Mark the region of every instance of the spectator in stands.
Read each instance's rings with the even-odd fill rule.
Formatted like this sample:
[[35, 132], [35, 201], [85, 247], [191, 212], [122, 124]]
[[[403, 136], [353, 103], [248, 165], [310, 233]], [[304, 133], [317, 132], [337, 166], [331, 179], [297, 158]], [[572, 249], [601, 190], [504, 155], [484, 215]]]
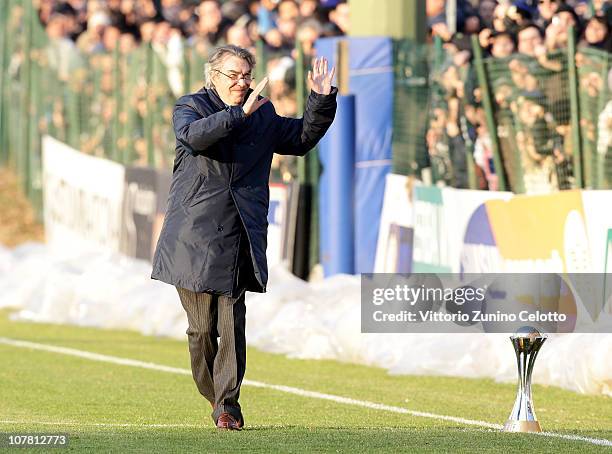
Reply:
[[79, 34], [83, 32], [83, 27], [81, 23], [79, 23], [76, 10], [68, 3], [59, 3], [54, 6], [52, 11], [59, 14], [63, 16], [65, 22], [64, 26], [66, 30], [67, 36], [70, 39], [74, 42], [78, 38]]
[[493, 29], [493, 22], [494, 14], [497, 3], [495, 0], [481, 0], [478, 5], [478, 13], [481, 19], [484, 28]]
[[510, 33], [504, 32], [500, 32], [492, 35], [491, 55], [495, 58], [504, 58], [508, 57], [514, 53], [516, 49], [515, 41], [513, 37]]
[[[444, 91], [444, 115], [434, 119], [431, 124], [431, 129], [428, 135], [430, 151], [430, 161], [440, 170], [444, 169], [443, 176], [446, 183], [454, 187], [467, 188], [468, 184], [467, 172], [466, 139], [469, 135], [466, 124], [463, 120], [465, 100], [465, 86], [463, 70], [469, 58], [461, 47], [461, 40], [456, 40], [446, 45], [451, 55], [451, 60], [441, 76], [439, 82]], [[430, 143], [435, 139], [440, 140], [440, 144]], [[443, 123], [440, 118], [444, 118]]]
[[516, 123], [516, 136], [517, 150], [520, 156], [520, 164], [524, 174], [526, 189], [531, 192], [543, 192], [558, 187], [557, 178], [552, 150], [552, 142], [546, 122], [545, 109], [541, 94], [525, 93], [517, 98], [516, 102], [512, 103], [511, 107]]
[[344, 35], [348, 33], [350, 25], [350, 17], [349, 4], [344, 0], [339, 2], [333, 10], [329, 12], [329, 17], [331, 29], [327, 34], [336, 35]]
[[243, 48], [252, 49], [253, 45], [254, 44], [249, 35], [249, 32], [246, 25], [242, 25], [240, 22], [231, 26], [227, 29], [226, 34], [225, 41], [229, 44], [235, 45]]
[[145, 44], [153, 42], [153, 38], [156, 31], [156, 22], [152, 20], [146, 20], [140, 24], [139, 28], [139, 32], [141, 40]]
[[494, 32], [489, 29], [484, 29], [479, 35], [479, 41], [481, 45], [489, 54], [495, 58], [504, 58], [508, 57], [514, 53], [516, 49], [516, 45], [514, 37], [511, 33], [503, 31], [501, 32]]
[[295, 76], [296, 62], [288, 56], [283, 57], [270, 61], [268, 65], [269, 83], [269, 96], [279, 114], [285, 116], [295, 116], [297, 113], [295, 86]]
[[493, 14], [493, 29], [498, 32], [507, 31], [507, 25], [506, 16], [511, 4], [509, 0], [503, 0], [498, 2], [498, 4], [495, 8]]
[[318, 0], [301, 0], [299, 3], [299, 15], [301, 20], [314, 19], [319, 19], [318, 10]]
[[315, 53], [314, 43], [321, 35], [323, 30], [320, 22], [315, 19], [308, 19], [302, 22], [297, 31], [296, 38], [301, 44], [305, 57], [309, 58], [314, 57]]
[[546, 27], [545, 34], [545, 41], [546, 49], [550, 52], [559, 49], [566, 48], [568, 43], [568, 35], [570, 32], [570, 27], [574, 27], [574, 32], [575, 36], [578, 36], [578, 28], [579, 24], [577, 15], [572, 8], [567, 5], [562, 5], [557, 8], [550, 24]]
[[610, 32], [610, 25], [604, 17], [598, 16], [593, 16], [588, 22], [585, 28], [583, 38], [579, 45], [599, 49], [608, 52], [612, 52], [612, 36]]
[[482, 26], [480, 17], [476, 14], [471, 14], [466, 17], [464, 21], [462, 28], [461, 26], [461, 31], [466, 34], [477, 34], [482, 30]]
[[295, 43], [297, 28], [297, 22], [295, 18], [285, 18], [279, 17], [277, 21], [277, 27], [280, 34], [282, 42], [281, 47], [283, 54], [290, 54], [295, 47]]
[[210, 49], [218, 45], [223, 43], [226, 28], [230, 25], [229, 21], [222, 16], [219, 2], [215, 0], [203, 0], [196, 10], [198, 17], [198, 21], [196, 29], [196, 34], [190, 38], [190, 45], [198, 49], [202, 55], [207, 55]]
[[562, 69], [561, 64], [557, 61], [553, 61], [548, 59], [546, 46], [544, 42], [543, 31], [532, 22], [527, 22], [518, 29], [517, 37], [517, 49], [519, 53], [536, 59], [539, 64], [543, 67], [553, 71], [558, 71]]
[[106, 27], [111, 25], [110, 17], [104, 11], [98, 11], [89, 16], [87, 24], [87, 30], [79, 36], [76, 42], [80, 51], [86, 55], [90, 55], [98, 53], [104, 52], [103, 38]]
[[538, 26], [544, 29], [551, 23], [554, 15], [557, 11], [559, 7], [559, 5], [563, 3], [562, 0], [538, 0], [538, 18], [536, 22]]
[[134, 34], [130, 33], [122, 33], [119, 40], [119, 47], [120, 53], [124, 55], [130, 55], [133, 51], [137, 49], [138, 43], [136, 38]]
[[[610, 99], [601, 113], [598, 118], [597, 131], [598, 129], [597, 152], [597, 160], [602, 168], [608, 169], [612, 165], [611, 161], [612, 157], [612, 99]], [[608, 72], [607, 83], [609, 92], [612, 93], [612, 69]], [[612, 181], [606, 181], [601, 187], [609, 188], [612, 187]]]
[[162, 19], [161, 15], [160, 15], [155, 6], [154, 0], [136, 0], [137, 2], [135, 9], [136, 12], [139, 17], [138, 22], [140, 23], [151, 20], [158, 20]]
[[180, 25], [180, 14], [183, 8], [182, 0], [161, 0], [161, 13], [164, 20], [174, 25]]
[[116, 46], [118, 46], [121, 33], [118, 27], [112, 25], [105, 28], [103, 38], [102, 40], [105, 52], [113, 52]]
[[517, 49], [519, 53], [533, 57], [536, 57], [543, 49], [543, 37], [542, 30], [533, 23], [528, 23], [518, 30], [517, 37]]
[[120, 13], [123, 17], [123, 22], [129, 30], [133, 33], [137, 32], [139, 22], [140, 22], [136, 7], [136, 0], [122, 0], [120, 6]]
[[55, 71], [61, 80], [67, 81], [76, 69], [83, 66], [83, 61], [74, 43], [69, 37], [69, 32], [66, 26], [66, 19], [63, 14], [56, 13], [52, 13], [46, 28], [48, 39], [48, 43], [45, 50], [49, 66]]
[[444, 42], [448, 42], [452, 38], [452, 34], [446, 22], [445, 18], [441, 17], [437, 17], [432, 19], [430, 23], [432, 37], [438, 37]]
[[275, 27], [275, 22], [277, 14], [276, 9], [279, 0], [260, 0], [258, 9], [257, 10], [257, 20], [261, 36], [266, 36], [267, 33]]
[[[73, 63], [81, 56], [91, 58], [94, 67], [109, 66], [101, 56], [113, 50], [117, 40], [122, 56], [137, 48], [139, 56], [129, 59], [142, 67], [145, 47], [150, 43], [167, 72], [171, 96], [200, 86], [184, 87], [183, 44], [188, 45], [191, 61], [188, 85], [199, 84], [195, 74], [199, 74], [213, 46], [227, 42], [248, 48], [254, 53], [257, 41], [263, 38], [269, 72], [275, 76], [269, 87], [270, 95], [284, 114], [291, 115], [295, 110], [295, 93], [292, 85], [295, 77], [296, 40], [300, 42], [308, 60], [315, 55], [314, 43], [320, 36], [346, 35], [350, 21], [348, 1], [339, 0], [109, 0], [37, 0], [38, 15], [49, 36], [56, 36], [46, 50], [56, 49], [50, 59], [65, 80], [69, 76], [62, 55], [70, 55]], [[481, 121], [482, 106], [472, 106], [474, 69], [470, 67], [469, 46], [458, 45], [457, 36], [477, 33], [486, 57], [508, 60], [498, 64], [501, 71], [508, 71], [492, 82], [492, 93], [497, 108], [507, 111], [525, 93], [543, 93], [546, 101], [542, 103], [557, 124], [556, 129], [564, 138], [562, 146], [571, 148], [568, 122], [559, 120], [559, 111], [569, 111], [563, 61], [568, 40], [568, 29], [571, 24], [580, 38], [576, 62], [578, 67], [580, 94], [596, 104], [605, 87], [601, 69], [586, 69], [595, 64], [597, 52], [585, 51], [585, 47], [612, 53], [612, 1], [603, 0], [457, 0], [457, 35], [447, 25], [446, 0], [426, 0], [426, 12], [432, 35], [441, 37], [450, 56], [443, 74], [450, 79], [442, 83], [447, 111], [442, 131], [428, 132], [430, 138], [437, 134], [445, 144], [435, 149], [439, 157], [444, 154], [443, 148], [454, 140], [472, 134], [486, 146], [486, 126]], [[597, 114], [591, 113], [589, 119], [581, 118], [583, 139], [597, 141]], [[510, 130], [500, 117], [498, 124], [502, 134]], [[70, 51], [70, 41], [77, 43], [78, 53]], [[455, 121], [463, 116], [467, 118], [467, 127]], [[105, 86], [109, 85], [110, 76], [106, 73], [103, 77]], [[146, 112], [146, 106], [139, 105], [140, 112]]]
[[524, 1], [516, 1], [507, 9], [504, 21], [504, 30], [515, 34], [519, 29], [528, 23], [532, 22], [532, 18], [533, 16], [531, 10]]
[[294, 0], [282, 0], [278, 5], [277, 9], [278, 13], [278, 19], [283, 19], [283, 20], [287, 19], [296, 20], [299, 18], [300, 12], [299, 8], [297, 4]]

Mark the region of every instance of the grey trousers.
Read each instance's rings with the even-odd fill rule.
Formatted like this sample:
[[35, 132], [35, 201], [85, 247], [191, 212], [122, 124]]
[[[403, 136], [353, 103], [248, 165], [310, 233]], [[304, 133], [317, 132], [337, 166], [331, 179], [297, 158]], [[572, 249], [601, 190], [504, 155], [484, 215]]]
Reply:
[[188, 322], [187, 331], [193, 378], [199, 391], [215, 407], [211, 415], [215, 423], [221, 413], [228, 412], [238, 420], [244, 421], [239, 402], [240, 387], [245, 373], [246, 361], [245, 319], [246, 311], [244, 291], [239, 298], [233, 298], [205, 293], [198, 293], [176, 286], [182, 304], [187, 314]]

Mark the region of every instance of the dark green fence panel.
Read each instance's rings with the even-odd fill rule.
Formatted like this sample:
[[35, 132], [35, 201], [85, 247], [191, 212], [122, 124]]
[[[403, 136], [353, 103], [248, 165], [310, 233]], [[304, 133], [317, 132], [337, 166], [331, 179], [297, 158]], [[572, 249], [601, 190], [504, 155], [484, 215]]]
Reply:
[[608, 75], [611, 69], [611, 63], [610, 56], [607, 52], [591, 48], [578, 48], [576, 55], [579, 109], [580, 116], [579, 121], [581, 144], [583, 159], [584, 186], [588, 188], [610, 189], [612, 181], [612, 163], [610, 159], [611, 150], [609, 137], [612, 126], [605, 120], [612, 115], [612, 106], [608, 106], [611, 98]]
[[393, 172], [401, 174], [420, 176], [421, 169], [429, 166], [425, 140], [427, 129], [428, 116], [423, 114], [428, 111], [430, 99], [429, 69], [431, 58], [431, 49], [425, 45], [406, 40], [394, 41], [394, 67], [395, 79], [393, 127]]

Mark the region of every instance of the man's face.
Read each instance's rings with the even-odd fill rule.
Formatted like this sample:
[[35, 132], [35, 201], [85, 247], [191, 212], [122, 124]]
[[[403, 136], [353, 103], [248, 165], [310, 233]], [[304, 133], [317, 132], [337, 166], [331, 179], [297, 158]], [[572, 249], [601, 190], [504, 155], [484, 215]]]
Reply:
[[318, 39], [319, 35], [318, 31], [312, 27], [307, 27], [299, 30], [298, 34], [298, 38], [302, 46], [303, 50], [306, 55], [313, 56], [314, 54], [314, 42]]
[[506, 35], [500, 35], [494, 39], [493, 44], [491, 51], [493, 57], [498, 58], [502, 58], [510, 56], [514, 51], [514, 43], [510, 37]]
[[538, 10], [541, 17], [546, 20], [550, 20], [558, 8], [557, 0], [539, 0], [538, 5]]
[[252, 43], [247, 31], [246, 27], [242, 27], [237, 25], [233, 25], [228, 29], [227, 34], [227, 40], [228, 44], [231, 44], [246, 48], [250, 47], [253, 43]]
[[297, 4], [291, 0], [281, 2], [278, 6], [278, 14], [279, 18], [284, 19], [294, 19], [299, 17], [299, 10]]
[[153, 34], [153, 42], [157, 43], [166, 44], [169, 39], [171, 28], [168, 22], [163, 21], [158, 23], [155, 27], [155, 30]]
[[106, 28], [103, 37], [103, 43], [106, 50], [111, 51], [114, 49], [120, 37], [120, 30], [116, 27], [111, 26]]
[[505, 31], [506, 27], [504, 21], [504, 19], [508, 10], [508, 6], [505, 4], [501, 4], [495, 7], [493, 18], [493, 26], [496, 31]]
[[299, 11], [301, 16], [304, 17], [309, 17], [314, 14], [318, 5], [318, 4], [317, 0], [304, 0], [300, 3], [299, 7]]
[[297, 26], [296, 21], [292, 19], [280, 19], [280, 17], [277, 21], [277, 27], [283, 37], [290, 39], [294, 39], [296, 34]]
[[339, 3], [336, 7], [330, 14], [330, 18], [344, 33], [348, 33], [349, 28], [350, 24], [350, 16], [349, 7], [348, 3]]
[[533, 27], [529, 27], [519, 32], [518, 37], [518, 51], [523, 54], [531, 56], [535, 56], [535, 51], [536, 47], [542, 44], [542, 38], [538, 30]]
[[588, 24], [585, 31], [585, 37], [588, 43], [594, 44], [602, 41], [606, 38], [608, 30], [606, 25], [596, 20], [591, 20]]
[[222, 20], [222, 16], [221, 11], [217, 3], [213, 1], [205, 1], [200, 4], [198, 8], [199, 18], [201, 25], [208, 29], [212, 30], [216, 29]]
[[156, 26], [154, 22], [148, 21], [149, 22], [144, 22], [140, 27], [140, 31], [142, 39], [142, 41], [147, 42], [148, 42], [152, 41], [154, 33], [155, 33]]
[[562, 27], [567, 28], [571, 26], [575, 26], [576, 25], [576, 21], [571, 13], [566, 11], [562, 11], [554, 16], [553, 21], [553, 22]]
[[488, 0], [484, 0], [486, 1], [481, 1], [478, 7], [479, 12], [482, 18], [485, 23], [490, 24], [492, 23], [496, 4], [494, 1]]
[[51, 17], [48, 23], [46, 29], [47, 35], [51, 38], [60, 38], [65, 37], [65, 21], [63, 16], [56, 14]]
[[229, 105], [240, 105], [244, 100], [251, 81], [251, 69], [248, 62], [236, 56], [230, 56], [225, 58], [221, 66], [217, 71], [213, 71], [212, 81], [219, 95], [224, 102]]

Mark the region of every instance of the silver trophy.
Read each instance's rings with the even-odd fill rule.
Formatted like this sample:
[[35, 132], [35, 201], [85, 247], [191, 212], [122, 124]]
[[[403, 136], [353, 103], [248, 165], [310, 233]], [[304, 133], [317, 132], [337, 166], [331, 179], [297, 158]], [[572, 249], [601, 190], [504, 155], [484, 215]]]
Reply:
[[534, 366], [537, 355], [546, 338], [546, 336], [533, 327], [526, 326], [518, 329], [515, 334], [510, 337], [512, 343], [517, 357], [518, 375], [518, 389], [514, 406], [508, 420], [504, 426], [504, 431], [513, 432], [541, 432], [541, 428], [536, 416], [532, 398], [531, 387], [531, 379]]

